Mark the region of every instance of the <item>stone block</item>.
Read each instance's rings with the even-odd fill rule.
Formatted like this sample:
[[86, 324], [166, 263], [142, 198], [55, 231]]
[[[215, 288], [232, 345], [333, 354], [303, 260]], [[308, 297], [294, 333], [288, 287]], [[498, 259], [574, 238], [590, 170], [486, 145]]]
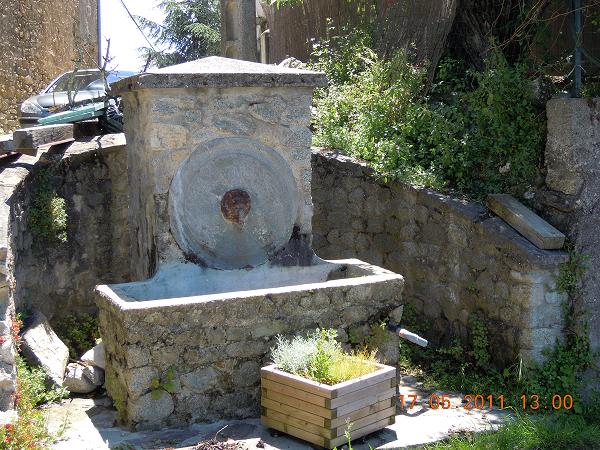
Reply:
[[74, 393], [85, 394], [90, 393], [97, 389], [98, 385], [88, 378], [84, 372], [87, 367], [85, 365], [77, 363], [68, 363], [66, 371], [63, 386], [69, 390], [69, 392]]
[[513, 197], [507, 194], [494, 194], [488, 196], [486, 203], [489, 208], [540, 249], [559, 249], [563, 247], [565, 239], [565, 235], [544, 220]]
[[588, 153], [587, 149], [597, 143], [589, 140], [594, 137], [586, 132], [586, 127], [581, 125], [590, 121], [591, 111], [586, 99], [556, 98], [547, 102], [548, 132], [545, 155], [545, 162], [547, 171], [546, 184], [550, 189], [570, 195], [578, 194], [583, 184], [583, 177], [581, 173], [585, 166], [585, 160]]
[[105, 349], [104, 344], [101, 342], [95, 346], [91, 349], [84, 353], [80, 358], [83, 363], [94, 366], [104, 369], [105, 367]]
[[45, 316], [39, 312], [35, 312], [32, 322], [22, 335], [22, 351], [25, 358], [31, 365], [42, 367], [46, 371], [49, 381], [58, 386], [62, 386], [69, 355], [69, 351], [65, 344], [61, 341], [53, 330]]
[[162, 420], [171, 415], [174, 409], [174, 403], [171, 395], [161, 389], [159, 398], [153, 398], [152, 393], [145, 394], [135, 402], [130, 404], [128, 412], [131, 420], [138, 423], [138, 429], [155, 428]]

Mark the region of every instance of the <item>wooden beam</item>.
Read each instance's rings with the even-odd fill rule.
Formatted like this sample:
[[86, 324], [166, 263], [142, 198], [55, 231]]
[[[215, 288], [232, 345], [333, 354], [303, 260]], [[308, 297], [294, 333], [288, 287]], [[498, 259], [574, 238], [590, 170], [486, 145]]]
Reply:
[[16, 130], [13, 134], [13, 139], [14, 151], [32, 156], [36, 156], [39, 146], [69, 142], [74, 141], [73, 124], [59, 124], [57, 125], [51, 125], [27, 128]]
[[563, 247], [566, 236], [513, 197], [507, 194], [493, 194], [488, 196], [486, 203], [489, 209], [491, 210], [510, 225], [517, 231], [539, 248], [548, 250], [559, 249]]

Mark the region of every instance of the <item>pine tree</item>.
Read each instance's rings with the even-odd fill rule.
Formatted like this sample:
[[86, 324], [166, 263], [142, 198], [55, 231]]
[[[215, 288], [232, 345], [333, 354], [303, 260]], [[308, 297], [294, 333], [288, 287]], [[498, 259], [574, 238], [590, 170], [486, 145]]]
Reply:
[[[164, 0], [158, 6], [166, 12], [164, 23], [160, 24], [142, 17], [137, 17], [141, 27], [147, 31], [151, 40], [156, 44], [154, 49], [149, 47], [141, 47], [141, 51], [149, 65], [153, 63], [161, 67], [177, 64], [219, 53], [220, 39], [220, 9], [218, 0]], [[156, 47], [163, 48], [163, 50], [156, 49]]]

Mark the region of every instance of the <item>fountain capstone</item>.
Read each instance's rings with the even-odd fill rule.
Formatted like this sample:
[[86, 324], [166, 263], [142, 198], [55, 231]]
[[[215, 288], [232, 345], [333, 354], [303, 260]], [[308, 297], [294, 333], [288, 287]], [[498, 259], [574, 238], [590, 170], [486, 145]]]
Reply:
[[120, 81], [112, 88], [122, 95], [125, 108], [128, 159], [130, 228], [132, 232], [131, 270], [138, 281], [96, 287], [100, 327], [106, 351], [106, 386], [123, 422], [134, 429], [259, 415], [259, 368], [268, 361], [268, 353], [276, 334], [292, 335], [319, 327], [343, 329], [381, 318], [401, 305], [402, 276], [355, 259], [328, 261], [317, 258], [311, 247], [311, 134], [309, 130], [313, 89], [326, 83], [323, 73], [211, 57], [138, 75]]

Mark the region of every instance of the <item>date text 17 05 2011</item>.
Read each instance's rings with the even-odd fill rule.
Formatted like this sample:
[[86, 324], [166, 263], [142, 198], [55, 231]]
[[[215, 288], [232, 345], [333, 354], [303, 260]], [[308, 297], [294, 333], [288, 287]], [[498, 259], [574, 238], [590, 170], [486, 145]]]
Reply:
[[[491, 410], [494, 408], [503, 409], [509, 406], [505, 400], [505, 395], [494, 395], [470, 394], [464, 395], [462, 401], [449, 394], [433, 393], [423, 401], [416, 394], [404, 395], [399, 395], [400, 404], [402, 409], [409, 410], [417, 406], [422, 406], [437, 409], [447, 410], [452, 408], [461, 407], [467, 410]], [[527, 395], [523, 394], [515, 407], [519, 407], [523, 410], [572, 410], [574, 403], [572, 395], [568, 394], [556, 394], [550, 397], [547, 401], [543, 401], [539, 395], [533, 394]]]

